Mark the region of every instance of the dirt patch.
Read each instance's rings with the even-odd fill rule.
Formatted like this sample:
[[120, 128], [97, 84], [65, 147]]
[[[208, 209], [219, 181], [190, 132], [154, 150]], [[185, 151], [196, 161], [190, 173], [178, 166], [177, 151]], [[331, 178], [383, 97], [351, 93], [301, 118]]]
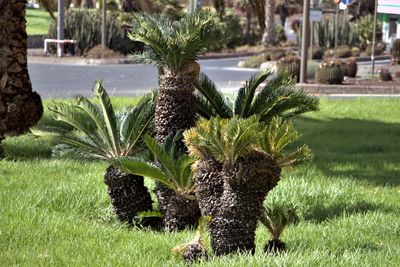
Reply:
[[112, 50], [108, 48], [104, 48], [100, 45], [97, 45], [84, 54], [85, 59], [86, 58], [95, 59], [104, 59], [119, 58], [123, 58], [124, 56], [120, 53]]

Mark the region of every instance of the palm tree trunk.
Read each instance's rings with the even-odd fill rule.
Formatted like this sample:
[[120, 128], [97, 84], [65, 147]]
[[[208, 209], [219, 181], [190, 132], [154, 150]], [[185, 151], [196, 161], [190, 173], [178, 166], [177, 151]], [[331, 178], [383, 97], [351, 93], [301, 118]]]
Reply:
[[262, 44], [265, 46], [273, 45], [276, 43], [275, 24], [275, 0], [265, 0], [265, 28], [262, 39]]
[[81, 3], [81, 8], [86, 8], [84, 9], [92, 8], [94, 7], [93, 2], [93, 0], [82, 0]]
[[223, 180], [221, 175], [222, 171], [222, 164], [214, 159], [210, 158], [210, 159], [203, 160], [196, 164], [195, 181], [195, 194], [198, 201], [202, 216], [206, 216], [209, 215], [214, 216], [216, 213], [220, 205], [220, 199], [222, 195], [223, 191]]
[[[159, 90], [156, 107], [155, 118], [155, 122], [156, 140], [160, 143], [164, 141], [168, 134], [181, 130], [187, 129], [195, 125], [195, 120], [196, 108], [194, 96], [194, 78], [191, 76], [179, 75], [181, 76], [173, 76], [168, 73], [159, 76]], [[166, 229], [170, 231], [179, 230], [183, 229], [187, 226], [191, 226], [195, 225], [200, 217], [200, 212], [197, 201], [193, 200], [188, 200], [177, 194], [172, 190], [167, 188], [161, 184], [157, 184], [156, 193]], [[185, 146], [182, 142], [180, 145]]]
[[73, 0], [72, 3], [73, 3], [73, 7], [75, 8], [79, 8], [81, 5], [81, 0]]
[[209, 226], [211, 238], [211, 244], [216, 255], [223, 255], [233, 253], [240, 251], [255, 253], [255, 232], [259, 218], [260, 218], [262, 205], [267, 193], [275, 187], [279, 181], [281, 170], [272, 159], [268, 156], [260, 152], [255, 152], [244, 158], [240, 158], [233, 164], [224, 164], [223, 169], [223, 178], [224, 180], [223, 193], [220, 200], [220, 207], [211, 222]]
[[25, 14], [25, 7], [26, 1], [22, 0], [9, 1], [7, 0], [0, 0], [0, 96], [0, 145], [6, 134], [21, 134], [25, 132], [32, 126], [38, 122], [42, 115], [43, 109], [40, 96], [36, 92], [32, 92], [32, 88], [28, 72], [27, 63], [27, 40]]
[[119, 220], [129, 222], [127, 223], [132, 223], [137, 213], [144, 211], [152, 211], [152, 202], [150, 193], [144, 184], [144, 177], [125, 173], [116, 168], [109, 166], [104, 177], [104, 181], [108, 188], [108, 193], [111, 199], [113, 210], [119, 219]]

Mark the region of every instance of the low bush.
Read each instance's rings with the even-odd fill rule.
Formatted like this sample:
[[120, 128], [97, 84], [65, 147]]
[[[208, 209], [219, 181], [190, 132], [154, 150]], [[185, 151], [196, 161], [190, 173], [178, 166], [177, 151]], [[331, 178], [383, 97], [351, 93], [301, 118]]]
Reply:
[[259, 68], [262, 63], [266, 61], [265, 59], [265, 55], [263, 54], [258, 55], [252, 56], [246, 59], [241, 66], [247, 68]]

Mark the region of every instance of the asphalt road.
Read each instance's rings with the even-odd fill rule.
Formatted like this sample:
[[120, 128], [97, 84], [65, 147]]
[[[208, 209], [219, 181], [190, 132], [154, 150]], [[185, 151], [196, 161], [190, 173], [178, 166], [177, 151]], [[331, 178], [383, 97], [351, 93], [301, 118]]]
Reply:
[[[44, 63], [28, 63], [28, 67], [33, 87], [43, 98], [58, 98], [71, 97], [76, 95], [91, 96], [91, 89], [95, 80], [103, 80], [105, 87], [110, 95], [119, 96], [132, 96], [145, 93], [157, 86], [157, 74], [156, 69], [149, 66], [137, 64], [103, 65], [83, 65]], [[202, 71], [206, 73], [217, 85], [223, 91], [236, 91], [240, 86], [242, 81], [247, 80], [257, 69], [245, 69], [237, 67], [238, 62], [244, 58], [235, 58], [233, 59], [223, 59], [201, 60], [200, 62]]]

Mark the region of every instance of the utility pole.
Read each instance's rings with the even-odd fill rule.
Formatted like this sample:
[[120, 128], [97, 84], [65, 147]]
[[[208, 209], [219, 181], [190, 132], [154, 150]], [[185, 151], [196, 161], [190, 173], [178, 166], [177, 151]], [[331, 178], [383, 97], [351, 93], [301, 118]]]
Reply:
[[302, 32], [301, 63], [300, 79], [300, 83], [306, 83], [307, 75], [307, 66], [308, 50], [308, 46], [310, 37], [309, 32], [309, 24], [310, 4], [310, 0], [304, 0], [303, 7], [303, 15]]
[[106, 0], [102, 0], [102, 31], [101, 42], [102, 48], [106, 48], [107, 47], [106, 40], [107, 36], [106, 35], [106, 31], [107, 13], [107, 2]]
[[58, 57], [63, 57], [64, 55], [64, 43], [59, 41], [63, 41], [64, 39], [64, 0], [58, 0], [58, 13], [57, 40], [58, 38], [57, 47], [57, 53]]
[[376, 36], [377, 18], [377, 6], [378, 0], [375, 0], [374, 15], [373, 35], [372, 46], [371, 61], [372, 59], [372, 75], [374, 75], [375, 71], [375, 52]]

